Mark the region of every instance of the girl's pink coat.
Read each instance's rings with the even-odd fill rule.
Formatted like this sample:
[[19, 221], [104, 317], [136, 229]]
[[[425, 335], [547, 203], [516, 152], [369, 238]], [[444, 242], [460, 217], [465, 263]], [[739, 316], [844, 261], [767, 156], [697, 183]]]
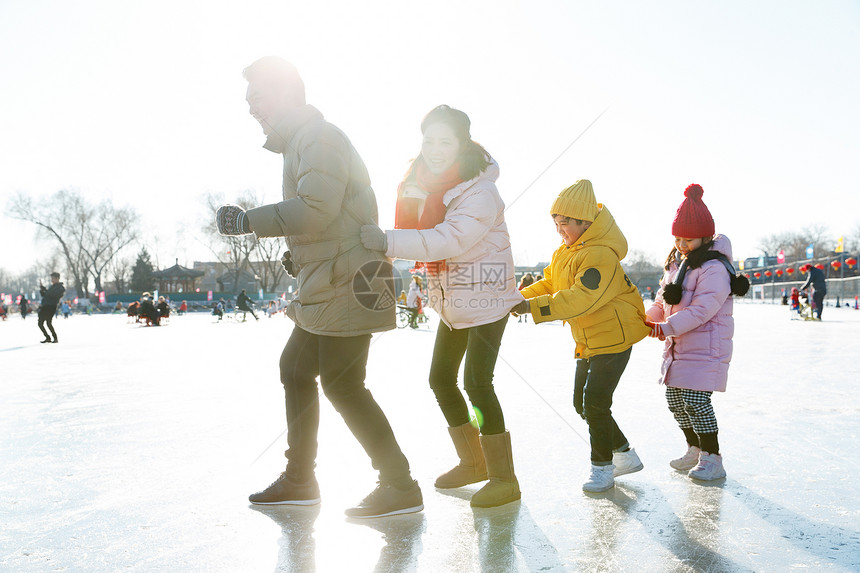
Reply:
[[[733, 319], [733, 303], [730, 293], [730, 276], [720, 261], [707, 261], [700, 268], [687, 271], [684, 281], [682, 298], [678, 305], [670, 305], [663, 300], [661, 288], [654, 303], [645, 313], [649, 321], [662, 324], [663, 331], [666, 336], [661, 373], [661, 382], [669, 386], [704, 391], [725, 391], [730, 360], [732, 355]], [[731, 243], [728, 238], [718, 234], [711, 249], [723, 253], [732, 261]], [[674, 263], [661, 280], [661, 287], [673, 281], [678, 271], [678, 265]]]

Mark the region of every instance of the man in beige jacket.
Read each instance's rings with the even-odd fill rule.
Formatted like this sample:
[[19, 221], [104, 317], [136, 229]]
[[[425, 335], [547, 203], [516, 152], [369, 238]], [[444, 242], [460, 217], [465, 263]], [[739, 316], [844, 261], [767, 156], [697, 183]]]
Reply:
[[361, 519], [423, 510], [422, 492], [410, 474], [409, 465], [394, 436], [388, 420], [364, 384], [371, 333], [394, 328], [395, 303], [391, 265], [382, 254], [365, 249], [360, 240], [360, 226], [377, 221], [377, 205], [365, 165], [345, 134], [326, 121], [317, 109], [305, 103], [304, 83], [291, 63], [271, 55], [256, 61], [242, 72], [249, 85], [246, 97], [252, 116], [260, 123], [267, 138], [265, 148], [283, 156], [283, 201], [246, 211], [234, 205], [221, 206], [215, 217], [221, 235], [255, 234], [259, 237], [285, 236], [290, 250], [284, 266], [297, 278], [299, 295], [285, 310], [296, 324], [280, 358], [280, 378], [285, 390], [288, 448], [286, 469], [272, 485], [248, 498], [255, 504], [311, 505], [320, 502], [319, 488], [314, 474], [319, 418], [317, 375], [323, 391], [367, 453], [379, 475], [378, 487], [346, 515]]

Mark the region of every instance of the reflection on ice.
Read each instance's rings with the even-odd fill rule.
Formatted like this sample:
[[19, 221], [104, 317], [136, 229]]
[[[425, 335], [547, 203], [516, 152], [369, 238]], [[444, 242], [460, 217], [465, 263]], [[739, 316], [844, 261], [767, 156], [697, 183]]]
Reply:
[[376, 572], [403, 571], [415, 570], [418, 558], [422, 552], [421, 537], [426, 527], [426, 519], [423, 513], [392, 516], [384, 519], [359, 520], [349, 519], [351, 523], [363, 525], [382, 533], [384, 545], [380, 551], [378, 560], [372, 571]]
[[275, 505], [267, 506], [250, 504], [249, 508], [271, 518], [281, 529], [281, 537], [278, 543], [280, 548], [277, 563], [277, 571], [285, 573], [303, 573], [316, 571], [315, 559], [316, 553], [316, 544], [313, 536], [314, 524], [320, 513], [320, 505], [306, 506], [281, 506]]

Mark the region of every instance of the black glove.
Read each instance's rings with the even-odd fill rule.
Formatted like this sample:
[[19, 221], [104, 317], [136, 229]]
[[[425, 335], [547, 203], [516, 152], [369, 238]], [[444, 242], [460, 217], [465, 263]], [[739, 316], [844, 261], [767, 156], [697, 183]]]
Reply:
[[585, 377], [576, 377], [573, 394], [573, 405], [576, 412], [578, 414], [585, 420], [586, 418], [584, 412], [584, 395]]
[[285, 251], [281, 259], [281, 263], [288, 275], [295, 278], [294, 267], [291, 257], [290, 251]]
[[224, 235], [241, 235], [250, 233], [249, 222], [245, 215], [245, 211], [241, 207], [233, 205], [224, 205], [219, 208], [216, 214], [216, 224], [219, 234]]

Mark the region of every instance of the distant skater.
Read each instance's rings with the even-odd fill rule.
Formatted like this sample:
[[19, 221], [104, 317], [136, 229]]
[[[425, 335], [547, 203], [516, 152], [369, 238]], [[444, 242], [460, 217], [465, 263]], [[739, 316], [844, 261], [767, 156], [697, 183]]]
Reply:
[[827, 293], [826, 282], [824, 272], [811, 264], [807, 265], [808, 271], [807, 279], [800, 288], [801, 292], [812, 287], [813, 314], [817, 320], [821, 320], [821, 316], [824, 303], [824, 298]]
[[253, 302], [251, 298], [246, 294], [246, 290], [243, 288], [237, 298], [237, 309], [245, 313], [250, 313], [256, 320], [260, 320], [259, 319], [254, 312], [253, 307]]
[[573, 405], [575, 410], [588, 424], [591, 449], [591, 473], [581, 488], [587, 492], [602, 492], [614, 487], [614, 477], [643, 470], [643, 464], [614, 419], [611, 410], [613, 395], [630, 358], [632, 346], [647, 336], [643, 300], [619, 263], [627, 254], [627, 241], [607, 207], [597, 203], [591, 182], [583, 178], [562, 191], [552, 204], [550, 214], [563, 243], [554, 252], [549, 266], [545, 268], [543, 277], [520, 291], [526, 300], [513, 310], [516, 315], [531, 314], [535, 323], [561, 320], [569, 324], [575, 343], [576, 368], [574, 375]]
[[[65, 292], [65, 288], [62, 282], [60, 282], [60, 274], [55, 271], [50, 276], [52, 284], [47, 288], [40, 283], [40, 292], [42, 299], [38, 312], [38, 326], [46, 338], [41, 343], [58, 343], [58, 338], [53, 325], [53, 319], [57, 312], [57, 308]], [[49, 335], [48, 330], [52, 336]]]
[[412, 277], [410, 285], [409, 291], [406, 297], [405, 305], [407, 310], [410, 314], [409, 326], [414, 329], [418, 329], [417, 319], [422, 296], [420, 285], [420, 277], [416, 275]]
[[727, 375], [732, 354], [732, 340], [734, 328], [732, 291], [735, 272], [731, 264], [732, 257], [731, 242], [723, 235], [715, 235], [714, 219], [702, 199], [703, 191], [701, 186], [694, 184], [687, 187], [684, 200], [678, 210], [672, 225], [674, 244], [667, 258], [660, 289], [653, 304], [646, 312], [651, 336], [665, 341], [661, 381], [666, 387], [667, 403], [686, 439], [688, 448], [684, 455], [669, 462], [671, 468], [687, 472], [690, 478], [707, 481], [726, 477], [718, 441], [718, 426], [711, 402], [712, 393], [726, 391]]
[[20, 296], [19, 308], [22, 319], [25, 319], [27, 314], [30, 312], [29, 305], [29, 301], [23, 293]]

